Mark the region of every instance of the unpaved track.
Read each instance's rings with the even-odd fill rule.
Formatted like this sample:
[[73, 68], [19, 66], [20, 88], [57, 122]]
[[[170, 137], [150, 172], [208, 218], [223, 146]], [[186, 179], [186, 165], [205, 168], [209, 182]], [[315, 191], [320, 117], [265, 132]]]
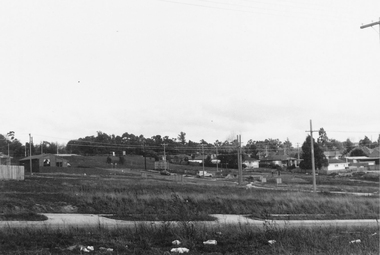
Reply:
[[[91, 227], [110, 228], [108, 229], [117, 228], [134, 227], [141, 224], [154, 225], [158, 226], [164, 224], [164, 222], [158, 221], [126, 221], [110, 219], [101, 215], [89, 214], [43, 214], [49, 218], [45, 221], [0, 221], [0, 228], [41, 228], [56, 229], [79, 228]], [[261, 229], [268, 225], [281, 228], [297, 227], [333, 227], [338, 226], [342, 227], [351, 226], [351, 227], [358, 226], [366, 227], [373, 226], [379, 226], [379, 222], [375, 219], [337, 220], [298, 220], [282, 221], [284, 220], [272, 221], [256, 220], [250, 219], [241, 215], [233, 215], [215, 214], [211, 216], [217, 217], [217, 221], [193, 222], [194, 225], [213, 227], [227, 225], [240, 225], [251, 226], [254, 228]], [[179, 222], [171, 222], [174, 224], [182, 224]]]

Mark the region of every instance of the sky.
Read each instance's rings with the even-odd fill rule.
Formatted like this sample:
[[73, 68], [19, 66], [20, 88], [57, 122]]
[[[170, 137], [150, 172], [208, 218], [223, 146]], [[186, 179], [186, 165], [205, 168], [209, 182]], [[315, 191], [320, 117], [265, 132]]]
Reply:
[[126, 132], [147, 137], [158, 135], [176, 138], [181, 131], [186, 133], [187, 140], [198, 141], [203, 139], [210, 143], [234, 139], [241, 134], [243, 144], [249, 140], [278, 139], [282, 141], [288, 139], [295, 145], [304, 141], [312, 119], [313, 130], [325, 129], [329, 138], [344, 141], [348, 138], [355, 143], [366, 136], [375, 141], [380, 134], [380, 45], [379, 26], [360, 29], [361, 25], [380, 21], [380, 0], [355, 1], [351, 0], [321, 1], [281, 0], [101, 0], [11, 1], [5, 0], [0, 2], [0, 81], [2, 92], [0, 103], [2, 114], [0, 133], [15, 132], [15, 137], [22, 142], [27, 142], [30, 133], [36, 141], [56, 141], [64, 144], [70, 140], [93, 135], [98, 131], [109, 134], [121, 135]]

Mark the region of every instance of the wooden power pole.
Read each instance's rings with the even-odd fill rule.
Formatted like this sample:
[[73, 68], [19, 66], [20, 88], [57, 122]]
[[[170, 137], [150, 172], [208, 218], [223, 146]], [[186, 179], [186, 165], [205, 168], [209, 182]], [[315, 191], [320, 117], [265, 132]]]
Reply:
[[310, 130], [305, 132], [310, 132], [311, 144], [311, 158], [312, 166], [313, 184], [313, 192], [316, 192], [316, 181], [315, 164], [314, 149], [314, 145], [313, 132], [320, 132], [318, 131], [313, 131], [312, 128], [312, 120], [310, 120]]
[[242, 167], [242, 159], [241, 142], [241, 135], [239, 135], [237, 136], [238, 148], [238, 184], [241, 185], [243, 184]]

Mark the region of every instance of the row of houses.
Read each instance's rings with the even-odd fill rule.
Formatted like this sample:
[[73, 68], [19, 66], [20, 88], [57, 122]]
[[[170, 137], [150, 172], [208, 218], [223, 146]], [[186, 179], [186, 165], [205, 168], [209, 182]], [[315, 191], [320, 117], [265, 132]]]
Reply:
[[[366, 156], [351, 156], [351, 152], [344, 157], [341, 151], [336, 150], [334, 151], [325, 151], [324, 154], [330, 164], [328, 166], [320, 170], [321, 173], [328, 173], [336, 171], [343, 171], [351, 169], [363, 169], [370, 170], [379, 169], [379, 158], [380, 160], [379, 148], [371, 149], [364, 147], [355, 147], [352, 151], [359, 149], [362, 149]], [[286, 151], [282, 150], [275, 153], [268, 153], [263, 155], [259, 155], [261, 159], [257, 159], [250, 157], [245, 157], [243, 163], [247, 170], [252, 169], [256, 169], [260, 167], [266, 167], [273, 168], [280, 167], [283, 169], [295, 168], [299, 166], [300, 161], [299, 156], [293, 157], [286, 154]], [[197, 156], [187, 161], [191, 164], [200, 165], [207, 156]], [[220, 163], [220, 160], [216, 159], [216, 155], [210, 155], [214, 164]]]
[[[340, 151], [325, 151], [324, 153], [330, 164], [326, 168], [321, 170], [327, 173], [331, 172], [357, 168], [370, 170], [375, 169], [379, 169], [380, 153], [379, 148], [371, 149], [364, 147], [356, 147], [344, 157]], [[287, 155], [285, 151], [277, 151], [279, 152], [263, 155], [259, 160], [251, 157], [245, 157], [243, 164], [245, 165], [245, 169], [256, 169], [260, 167], [270, 167], [274, 168], [278, 166], [284, 169], [298, 167], [301, 160], [297, 158]], [[20, 164], [24, 166], [26, 171], [30, 171], [30, 164], [32, 167], [33, 171], [37, 172], [42, 167], [54, 166], [57, 167], [68, 167], [69, 165], [68, 160], [64, 158], [64, 155], [48, 154], [43, 154], [22, 158], [24, 159], [19, 160]], [[183, 155], [177, 155], [172, 159], [177, 162], [171, 162], [181, 164], [186, 157], [186, 163], [196, 165], [200, 165], [207, 156], [200, 155], [193, 158], [191, 156]], [[10, 165], [12, 158], [0, 152], [0, 165]], [[219, 164], [221, 163], [216, 154], [210, 155], [212, 164]], [[360, 148], [365, 156], [351, 156], [351, 152]]]

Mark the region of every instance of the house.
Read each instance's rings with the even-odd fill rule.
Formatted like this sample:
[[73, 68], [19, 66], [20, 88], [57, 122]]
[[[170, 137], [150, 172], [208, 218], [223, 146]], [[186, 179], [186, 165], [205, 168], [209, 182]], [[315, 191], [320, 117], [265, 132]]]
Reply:
[[353, 148], [348, 154], [348, 156], [353, 156], [351, 155], [352, 153], [353, 152], [359, 150], [361, 150], [365, 156], [369, 156], [374, 150], [369, 148], [365, 146], [357, 146]]
[[349, 163], [343, 160], [337, 159], [331, 159], [329, 160], [329, 164], [327, 167], [323, 167], [319, 172], [319, 173], [324, 174], [329, 174], [338, 172], [342, 172], [347, 170], [349, 166]]
[[324, 154], [327, 159], [340, 159], [342, 157], [342, 153], [338, 151], [325, 151]]
[[259, 168], [259, 164], [260, 160], [251, 158], [247, 157], [249, 158], [247, 158], [243, 161], [243, 165], [247, 166], [246, 167], [245, 169], [257, 169]]
[[0, 165], [11, 165], [11, 160], [13, 158], [0, 152]]
[[347, 156], [346, 159], [348, 162], [353, 163], [368, 163], [369, 169], [373, 170], [378, 169], [379, 169], [379, 165], [380, 157], [379, 147], [378, 147], [374, 149], [370, 149], [366, 147], [362, 147], [359, 149], [362, 149], [364, 153], [366, 153], [367, 156]]
[[53, 154], [42, 154], [38, 155], [35, 155], [24, 158], [19, 160], [20, 165], [24, 166], [26, 171], [30, 171], [30, 162], [32, 162], [32, 171], [34, 172], [38, 172], [41, 167], [67, 167], [68, 165], [68, 160], [61, 157], [59, 157]]
[[188, 160], [189, 164], [192, 165], [201, 165], [203, 162], [207, 157], [207, 155], [198, 155], [200, 156], [196, 156], [193, 158]]
[[291, 167], [296, 165], [296, 163], [297, 159], [289, 156], [287, 155], [269, 155], [261, 159], [260, 160], [260, 165], [264, 167], [275, 167], [280, 166], [278, 167], [286, 168]]
[[187, 162], [190, 158], [191, 160], [191, 156], [184, 154], [180, 154], [172, 156], [170, 160], [169, 161], [170, 163], [181, 164], [187, 164]]

